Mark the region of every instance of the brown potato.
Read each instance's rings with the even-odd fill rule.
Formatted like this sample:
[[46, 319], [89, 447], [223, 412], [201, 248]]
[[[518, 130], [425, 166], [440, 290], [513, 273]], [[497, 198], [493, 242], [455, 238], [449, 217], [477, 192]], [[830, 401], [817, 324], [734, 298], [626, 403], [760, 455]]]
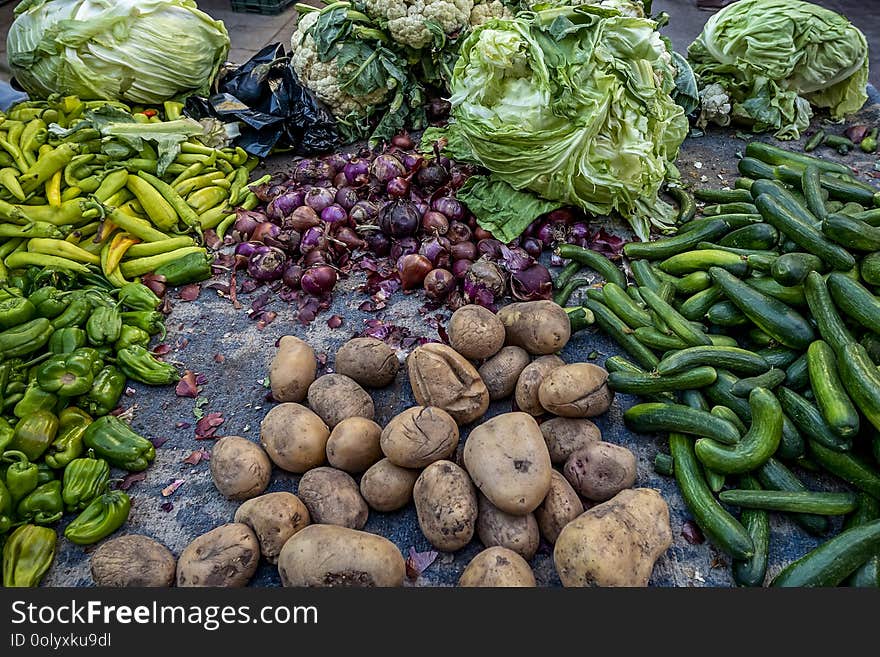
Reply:
[[246, 500], [257, 496], [264, 492], [270, 482], [272, 465], [266, 453], [259, 445], [239, 436], [226, 436], [217, 441], [214, 445], [211, 453], [210, 468], [215, 487], [226, 498], [236, 500]]
[[478, 493], [478, 516], [476, 528], [479, 539], [485, 547], [501, 546], [515, 552], [527, 560], [531, 560], [537, 551], [540, 541], [539, 528], [535, 516], [531, 514], [517, 516], [506, 513], [494, 506], [482, 493]]
[[554, 470], [552, 474], [550, 490], [542, 503], [535, 511], [535, 516], [542, 536], [550, 543], [555, 543], [560, 533], [565, 526], [584, 512], [583, 503], [576, 492], [562, 474]]
[[294, 534], [310, 524], [309, 511], [298, 497], [288, 492], [273, 492], [244, 502], [237, 510], [234, 516], [234, 522], [248, 525], [254, 532], [258, 539], [262, 556], [270, 563], [277, 563], [277, 558], [285, 542]]
[[524, 368], [518, 379], [515, 389], [515, 400], [518, 408], [522, 411], [534, 416], [544, 415], [545, 410], [541, 405], [539, 399], [539, 389], [545, 378], [553, 370], [566, 364], [562, 359], [554, 355], [549, 355], [538, 358]]
[[461, 576], [458, 585], [464, 587], [536, 587], [536, 582], [532, 570], [528, 563], [517, 553], [502, 547], [490, 547], [476, 555], [467, 566]]
[[540, 427], [549, 451], [552, 463], [556, 465], [564, 464], [571, 454], [601, 440], [601, 433], [598, 427], [588, 419], [568, 418], [560, 418], [556, 417], [541, 423]]
[[350, 340], [341, 346], [336, 355], [335, 366], [336, 372], [348, 376], [362, 386], [376, 388], [386, 387], [394, 381], [400, 365], [396, 354], [392, 348], [380, 340], [373, 338], [363, 337]]
[[361, 494], [371, 508], [380, 512], [388, 512], [395, 511], [404, 507], [412, 500], [414, 486], [420, 471], [399, 467], [386, 458], [376, 463], [365, 472], [361, 478], [360, 487]]
[[484, 307], [472, 304], [463, 306], [455, 311], [450, 318], [447, 328], [450, 346], [460, 354], [466, 358], [474, 360], [482, 360], [490, 357], [497, 353], [504, 345], [505, 335], [504, 326], [494, 313]]
[[530, 362], [530, 356], [524, 349], [514, 346], [509, 346], [501, 349], [498, 353], [488, 360], [479, 368], [478, 373], [488, 389], [490, 400], [495, 401], [506, 398], [513, 394], [520, 376], [522, 372]]
[[308, 391], [308, 403], [311, 408], [331, 429], [345, 419], [352, 417], [362, 417], [373, 420], [374, 415], [374, 408], [372, 397], [352, 379], [342, 374], [326, 374], [316, 379]]
[[601, 367], [588, 363], [575, 363], [552, 370], [544, 380], [539, 389], [539, 400], [544, 409], [556, 415], [575, 418], [592, 417], [605, 413], [613, 401], [614, 393], [607, 385], [608, 372]]
[[331, 525], [310, 525], [294, 535], [285, 543], [278, 560], [279, 573], [284, 587], [397, 587], [402, 586], [406, 571], [404, 559], [398, 548], [386, 538], [369, 533]]
[[90, 568], [94, 584], [99, 587], [170, 587], [175, 580], [176, 561], [173, 555], [165, 546], [146, 536], [132, 534], [113, 538], [103, 543], [90, 555]]
[[250, 527], [242, 523], [229, 523], [218, 527], [194, 539], [181, 553], [177, 568], [177, 587], [245, 587], [253, 576], [259, 563], [260, 551], [258, 539]]
[[271, 409], [261, 422], [260, 431], [261, 444], [274, 464], [288, 472], [301, 473], [325, 463], [326, 446], [330, 433], [328, 428], [318, 415], [302, 405], [293, 403], [283, 403]]
[[305, 342], [293, 336], [285, 336], [280, 339], [275, 356], [270, 366], [269, 375], [270, 385], [273, 397], [278, 402], [300, 402], [305, 399], [309, 387], [315, 379], [317, 366], [316, 356], [312, 348]]
[[542, 300], [527, 302], [513, 303], [501, 309], [496, 317], [504, 324], [506, 335], [506, 344], [521, 347], [532, 354], [539, 355], [553, 354], [563, 349], [571, 337], [570, 321], [566, 312], [558, 305], [551, 301]]
[[413, 493], [419, 525], [426, 539], [438, 550], [452, 552], [462, 548], [470, 542], [474, 533], [477, 516], [477, 504], [476, 493], [467, 472], [450, 461], [438, 461], [428, 466], [417, 479]]
[[567, 587], [582, 586], [646, 586], [657, 560], [672, 544], [668, 505], [655, 489], [626, 489], [612, 499], [592, 508], [565, 526], [558, 538], [553, 552], [554, 562], [562, 584]]
[[369, 510], [365, 501], [361, 496], [357, 485], [353, 478], [343, 471], [327, 467], [319, 467], [306, 473], [300, 480], [297, 493], [308, 509], [312, 523], [337, 525], [362, 530], [368, 518]]
[[565, 477], [576, 491], [588, 499], [601, 502], [611, 499], [621, 491], [634, 485], [637, 473], [637, 465], [635, 455], [628, 448], [605, 442], [596, 442], [572, 454], [567, 461], [564, 468]]
[[392, 419], [381, 433], [381, 449], [389, 460], [396, 465], [407, 468], [422, 468], [436, 461], [447, 459], [454, 453], [459, 441], [458, 427], [454, 419], [448, 413], [437, 407], [416, 406], [404, 411]]
[[344, 420], [333, 428], [326, 446], [327, 459], [331, 466], [352, 473], [359, 473], [364, 471], [383, 457], [380, 445], [381, 427], [371, 420], [360, 417], [352, 417]]
[[525, 515], [535, 510], [546, 496], [550, 486], [552, 468], [548, 451], [536, 421], [529, 414], [517, 412], [497, 416], [472, 430], [466, 442], [463, 455], [466, 468], [477, 488], [498, 508], [513, 515]]
[[448, 412], [459, 425], [467, 424], [481, 417], [488, 410], [489, 396], [486, 387], [475, 368], [469, 362], [450, 347], [437, 343], [428, 343], [415, 349], [407, 359], [408, 375], [416, 402], [423, 406], [436, 406]]

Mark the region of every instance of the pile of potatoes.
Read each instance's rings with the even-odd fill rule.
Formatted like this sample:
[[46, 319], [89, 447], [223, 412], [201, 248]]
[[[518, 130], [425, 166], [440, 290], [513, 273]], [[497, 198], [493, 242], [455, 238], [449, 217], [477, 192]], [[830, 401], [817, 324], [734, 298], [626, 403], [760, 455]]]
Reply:
[[[215, 486], [226, 498], [243, 501], [232, 522], [197, 538], [181, 554], [175, 575], [178, 586], [244, 586], [262, 558], [277, 565], [284, 586], [400, 586], [405, 578], [405, 562], [398, 548], [388, 539], [362, 531], [371, 511], [392, 512], [414, 503], [421, 532], [436, 550], [454, 553], [478, 537], [485, 548], [468, 564], [460, 579], [460, 586], [536, 586], [530, 563], [542, 539], [553, 545], [555, 565], [564, 586], [646, 585], [657, 558], [671, 545], [668, 506], [654, 489], [635, 489], [636, 459], [628, 449], [602, 441], [599, 429], [589, 418], [605, 413], [614, 399], [604, 369], [589, 363], [565, 363], [557, 354], [570, 339], [569, 319], [561, 307], [548, 301], [509, 304], [497, 314], [478, 306], [463, 306], [452, 315], [448, 327], [449, 345], [430, 343], [415, 348], [405, 362], [416, 405], [401, 412], [382, 428], [374, 422], [374, 405], [368, 390], [393, 383], [400, 364], [393, 349], [372, 338], [355, 338], [338, 349], [334, 372], [317, 377], [317, 361], [311, 346], [291, 335], [281, 339], [270, 369], [270, 387], [277, 402], [260, 424], [260, 444], [232, 435], [215, 442], [210, 465]], [[302, 475], [296, 492], [265, 493], [273, 466]], [[514, 397], [516, 410], [482, 421], [491, 401]], [[471, 430], [462, 447], [460, 428], [468, 424]]]

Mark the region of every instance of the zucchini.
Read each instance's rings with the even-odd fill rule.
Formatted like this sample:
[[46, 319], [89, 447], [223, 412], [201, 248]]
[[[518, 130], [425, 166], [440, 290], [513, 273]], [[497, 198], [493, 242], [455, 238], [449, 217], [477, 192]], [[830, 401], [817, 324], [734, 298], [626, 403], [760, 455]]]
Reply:
[[786, 369], [797, 360], [800, 354], [798, 351], [792, 350], [785, 347], [781, 347], [777, 346], [768, 348], [755, 352], [765, 360], [770, 367], [775, 368]]
[[782, 384], [786, 378], [786, 373], [783, 369], [772, 368], [764, 373], [753, 377], [741, 379], [733, 386], [731, 392], [738, 397], [748, 397], [755, 388], [761, 387], [772, 390]]
[[829, 516], [844, 515], [851, 512], [857, 508], [858, 502], [857, 496], [853, 493], [801, 491], [796, 492], [786, 491], [759, 491], [739, 489], [732, 489], [720, 493], [719, 497], [722, 502], [744, 508], [760, 509], [794, 513], [810, 513]]
[[654, 369], [659, 361], [656, 355], [635, 338], [632, 334], [632, 330], [605, 305], [592, 299], [588, 299], [584, 302], [584, 306], [593, 312], [596, 324], [617, 342], [619, 346], [632, 356], [638, 364], [649, 370]]
[[657, 371], [662, 375], [670, 375], [689, 370], [695, 367], [706, 365], [723, 368], [751, 375], [762, 374], [771, 368], [763, 357], [753, 352], [736, 347], [703, 346], [684, 349], [664, 357], [657, 366]]
[[880, 300], [858, 282], [847, 276], [838, 272], [832, 272], [827, 279], [827, 286], [832, 299], [837, 307], [844, 313], [870, 331], [880, 335]]
[[739, 431], [731, 423], [716, 417], [705, 411], [678, 404], [642, 403], [632, 407], [623, 414], [625, 424], [629, 429], [641, 433], [650, 433], [670, 431], [712, 438], [721, 443], [735, 445], [740, 439]]
[[677, 254], [691, 250], [698, 243], [702, 241], [710, 241], [724, 235], [729, 231], [729, 225], [722, 219], [714, 219], [702, 222], [693, 229], [684, 233], [680, 233], [672, 237], [662, 238], [652, 242], [631, 242], [624, 245], [623, 249], [624, 255], [630, 258], [634, 258], [654, 260], [664, 259]]
[[822, 468], [875, 498], [880, 500], [880, 475], [870, 462], [857, 455], [847, 452], [840, 452], [829, 449], [815, 440], [809, 440], [810, 455]]
[[723, 445], [706, 438], [698, 439], [695, 445], [695, 452], [698, 458], [706, 467], [723, 474], [740, 474], [749, 472], [759, 467], [775, 453], [781, 441], [783, 420], [782, 410], [779, 402], [770, 390], [763, 388], [755, 388], [749, 396], [749, 403], [752, 419], [750, 427], [738, 443], [732, 446]]
[[690, 346], [711, 345], [711, 340], [706, 334], [696, 328], [673, 307], [652, 290], [646, 288], [640, 292], [646, 303], [678, 337]]
[[813, 550], [800, 559], [792, 563], [777, 575], [770, 585], [776, 587], [826, 587], [837, 586], [880, 549], [880, 519], [848, 529]]
[[617, 372], [610, 373], [607, 380], [608, 386], [616, 392], [639, 395], [652, 394], [682, 390], [700, 388], [713, 384], [717, 377], [716, 371], [710, 367], [699, 367], [683, 373], [665, 377], [649, 373]]
[[[771, 225], [766, 223], [756, 223], [730, 232], [717, 242], [721, 246], [732, 247], [755, 250], [762, 250], [773, 249], [777, 243], [779, 236], [778, 230]], [[712, 241], [713, 238], [706, 237], [706, 241]]]
[[822, 275], [815, 271], [809, 273], [804, 283], [804, 289], [807, 303], [822, 339], [831, 345], [835, 352], [839, 354], [844, 345], [854, 342], [853, 337], [845, 326], [836, 309], [825, 281]]
[[879, 251], [866, 255], [860, 263], [860, 277], [867, 284], [875, 286], [880, 286], [880, 250]]
[[819, 409], [823, 417], [833, 432], [843, 438], [851, 438], [858, 434], [860, 427], [859, 414], [846, 392], [837, 370], [836, 357], [833, 350], [828, 343], [820, 340], [811, 344], [807, 353], [807, 359], [810, 383]]
[[691, 439], [679, 433], [670, 433], [669, 438], [670, 452], [675, 464], [674, 473], [677, 484], [687, 507], [693, 515], [696, 523], [702, 531], [716, 547], [737, 559], [744, 560], [751, 558], [754, 553], [754, 545], [751, 537], [742, 524], [721, 506], [709, 488], [695, 455]]
[[759, 278], [751, 278], [744, 280], [748, 285], [768, 296], [776, 299], [790, 306], [805, 306], [806, 302], [804, 290], [801, 285], [785, 286], [780, 284], [774, 279], [770, 277], [761, 277]]
[[[854, 572], [847, 580], [847, 584], [852, 587], [880, 588], [880, 549]], [[880, 517], [880, 502], [865, 493], [859, 493], [859, 505], [855, 512], [848, 516], [844, 525], [844, 530], [863, 525]]]
[[804, 349], [813, 341], [814, 333], [810, 324], [804, 317], [784, 303], [753, 288], [720, 267], [714, 267], [708, 271], [717, 283], [721, 286], [729, 300], [733, 302], [756, 326], [772, 337], [780, 344], [796, 349]]
[[[784, 464], [772, 457], [754, 473], [762, 486], [766, 489], [782, 491], [807, 491], [806, 486]], [[827, 532], [829, 527], [828, 518], [813, 514], [791, 513], [792, 519], [809, 533], [816, 535], [821, 535]]]
[[748, 144], [745, 151], [745, 156], [758, 159], [770, 165], [786, 165], [801, 168], [813, 166], [824, 172], [829, 172], [849, 175], [851, 172], [849, 168], [841, 164], [785, 150], [763, 142], [753, 141]]
[[754, 214], [758, 212], [750, 200], [747, 202], [734, 202], [721, 204], [709, 205], [703, 208], [702, 214], [705, 216], [717, 216], [729, 214]]
[[693, 194], [694, 198], [702, 202], [713, 203], [720, 203], [751, 202], [752, 198], [748, 190], [738, 189], [717, 190], [711, 189], [694, 189]]
[[690, 321], [697, 321], [703, 318], [711, 306], [721, 300], [724, 296], [722, 289], [717, 285], [706, 289], [691, 296], [682, 303], [679, 309], [680, 314]]
[[825, 269], [823, 261], [818, 257], [810, 253], [795, 252], [781, 255], [774, 262], [770, 270], [771, 275], [775, 281], [784, 286], [800, 285], [811, 271], [823, 272]]
[[[755, 587], [762, 586], [765, 578], [769, 557], [770, 523], [767, 511], [755, 509], [746, 509], [742, 512], [740, 520], [753, 541], [754, 553], [749, 560], [734, 560], [732, 567], [733, 578], [738, 585], [743, 586]], [[753, 476], [744, 475], [739, 482], [741, 489], [761, 491], [760, 485]]]
[[862, 221], [843, 214], [831, 214], [822, 222], [822, 232], [832, 241], [850, 250], [871, 252], [880, 250], [880, 228], [873, 227]]
[[752, 187], [751, 191], [757, 203], [757, 197], [764, 194], [771, 198], [781, 207], [789, 212], [794, 219], [808, 226], [818, 229], [821, 223], [819, 219], [807, 209], [805, 199], [796, 192], [789, 189], [779, 181], [762, 180]]
[[[874, 427], [880, 430], [880, 372], [871, 360], [866, 349], [858, 343], [846, 344], [837, 354], [837, 364], [841, 379], [850, 398]], [[880, 490], [878, 490], [876, 497], [880, 497]]]
[[781, 386], [776, 392], [780, 401], [783, 410], [798, 430], [810, 439], [832, 450], [840, 452], [848, 450], [853, 446], [850, 438], [843, 438], [836, 434], [824, 419], [818, 409], [806, 399], [794, 391]]
[[706, 318], [714, 325], [722, 327], [738, 327], [747, 325], [751, 322], [731, 301], [723, 301], [717, 303], [710, 307], [706, 314]]
[[659, 263], [660, 270], [673, 275], [684, 275], [698, 270], [707, 271], [713, 267], [726, 269], [733, 274], [743, 276], [749, 272], [749, 265], [743, 256], [719, 249], [707, 249], [684, 252], [673, 256]]

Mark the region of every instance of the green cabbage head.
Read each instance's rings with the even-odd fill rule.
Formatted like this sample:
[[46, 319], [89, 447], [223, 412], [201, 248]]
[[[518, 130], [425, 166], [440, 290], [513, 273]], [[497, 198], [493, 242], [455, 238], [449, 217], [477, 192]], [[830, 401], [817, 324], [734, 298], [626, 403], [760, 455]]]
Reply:
[[732, 101], [732, 118], [751, 123], [756, 131], [774, 131], [778, 138], [796, 138], [809, 124], [812, 113], [810, 105], [829, 109], [833, 118], [839, 119], [860, 109], [867, 99], [866, 88], [868, 77], [868, 48], [865, 36], [843, 16], [814, 4], [797, 0], [741, 0], [711, 16], [699, 38], [689, 47], [688, 57], [702, 88], [714, 83], [720, 84]]
[[476, 161], [491, 171], [494, 177], [519, 190], [529, 190], [548, 200], [578, 206], [598, 215], [616, 211], [627, 217], [640, 239], [648, 238], [651, 222], [664, 229], [674, 222], [672, 208], [657, 196], [689, 128], [683, 110], [670, 98], [675, 86], [676, 69], [669, 52], [650, 19], [624, 16], [611, 9], [586, 6], [522, 14], [511, 20], [493, 20], [475, 29], [464, 42], [450, 82], [454, 122], [449, 142], [467, 145]]
[[15, 10], [16, 18], [8, 33], [7, 46], [9, 64], [18, 82], [33, 97], [45, 97], [53, 93], [79, 96], [84, 99], [109, 99], [141, 104], [156, 104], [179, 95], [207, 92], [229, 48], [229, 39], [224, 24], [199, 11], [193, 0], [25, 0]]

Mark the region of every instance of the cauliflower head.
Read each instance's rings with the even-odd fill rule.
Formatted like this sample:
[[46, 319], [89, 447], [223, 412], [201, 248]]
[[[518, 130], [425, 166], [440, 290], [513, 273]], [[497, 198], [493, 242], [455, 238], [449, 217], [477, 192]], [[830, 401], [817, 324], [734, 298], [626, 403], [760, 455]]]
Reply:
[[319, 59], [315, 39], [308, 33], [318, 20], [319, 12], [311, 12], [301, 16], [296, 29], [291, 38], [291, 66], [302, 83], [315, 94], [318, 99], [326, 104], [334, 116], [338, 118], [367, 116], [370, 108], [383, 102], [390, 92], [391, 88], [382, 88], [363, 96], [354, 96], [342, 89], [340, 78], [344, 79], [346, 73], [354, 73], [355, 65], [349, 65], [341, 70], [335, 58], [325, 62]]
[[471, 12], [469, 22], [471, 27], [476, 27], [492, 19], [508, 19], [513, 17], [513, 12], [499, 0], [485, 0], [476, 2]]
[[468, 27], [474, 4], [474, 0], [365, 0], [365, 7], [368, 14], [384, 24], [394, 40], [399, 44], [419, 49], [431, 44], [432, 34], [426, 23], [433, 23], [448, 35], [454, 34]]

